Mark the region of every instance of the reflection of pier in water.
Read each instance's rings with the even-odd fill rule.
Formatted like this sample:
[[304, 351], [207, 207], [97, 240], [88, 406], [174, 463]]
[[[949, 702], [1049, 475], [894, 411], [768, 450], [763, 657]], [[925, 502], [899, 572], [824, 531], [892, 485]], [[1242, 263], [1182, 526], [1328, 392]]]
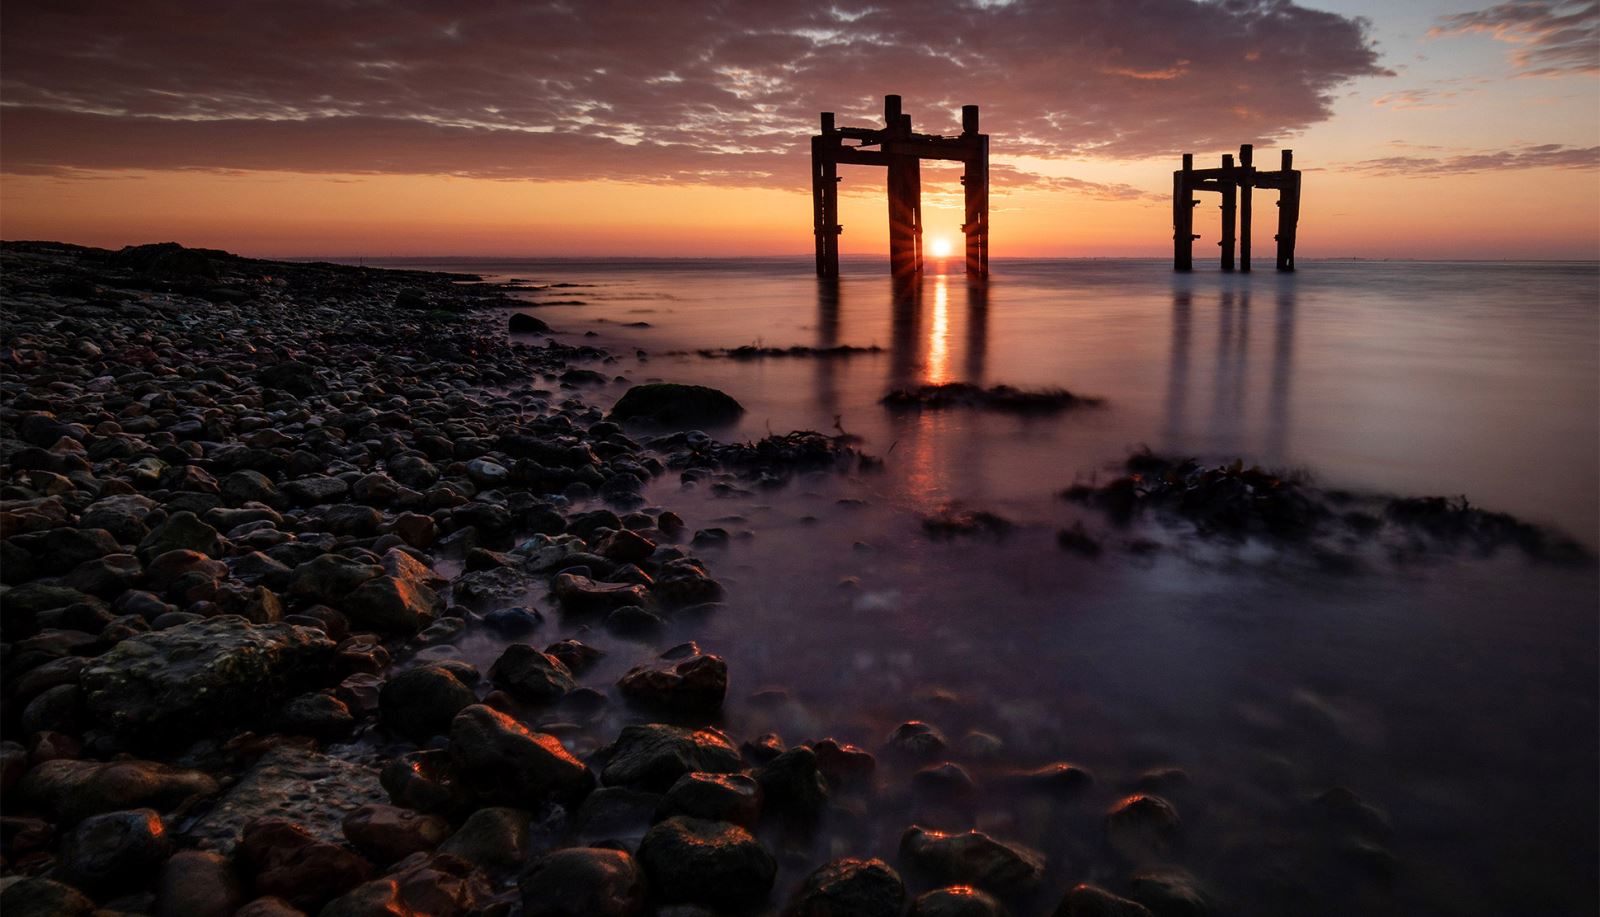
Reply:
[[[988, 288], [978, 279], [969, 280], [961, 274], [925, 274], [908, 282], [893, 283], [887, 362], [883, 391], [952, 382], [986, 385], [988, 334]], [[941, 437], [935, 432], [946, 424], [968, 422], [958, 411], [892, 412], [889, 417], [890, 442], [872, 445], [874, 450], [887, 451], [893, 446], [892, 458], [908, 467], [915, 492], [937, 503], [949, 468], [960, 467], [965, 473], [979, 469], [987, 457], [981, 436]], [[840, 345], [841, 290], [849, 284], [818, 283], [817, 348]], [[838, 377], [846, 360], [825, 358], [814, 361], [819, 404], [828, 415], [839, 414]], [[942, 442], [954, 450], [948, 455], [933, 455]], [[848, 431], [851, 418], [845, 417], [841, 422]]]
[[1267, 406], [1258, 450], [1246, 447], [1253, 431], [1249, 416], [1251, 291], [1246, 288], [1215, 291], [1216, 339], [1209, 418], [1201, 431], [1190, 430], [1193, 348], [1199, 295], [1186, 283], [1174, 285], [1165, 416], [1163, 436], [1167, 449], [1181, 453], [1199, 450], [1237, 455], [1274, 464], [1287, 460], [1290, 389], [1293, 381], [1294, 329], [1296, 304], [1293, 278], [1281, 277], [1276, 290], [1271, 371], [1267, 384]]

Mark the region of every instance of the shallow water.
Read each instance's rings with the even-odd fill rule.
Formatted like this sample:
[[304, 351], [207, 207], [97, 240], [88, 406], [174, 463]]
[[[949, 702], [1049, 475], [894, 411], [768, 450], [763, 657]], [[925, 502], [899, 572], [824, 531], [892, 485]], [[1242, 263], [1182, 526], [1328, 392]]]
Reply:
[[[1181, 766], [1192, 782], [1171, 792], [1185, 825], [1175, 857], [1234, 913], [1558, 914], [1594, 912], [1600, 767], [1595, 568], [1541, 565], [1517, 556], [1431, 556], [1400, 562], [1364, 549], [1359, 572], [1334, 573], [1301, 555], [1259, 543], [1221, 545], [1154, 524], [1127, 532], [1053, 495], [1070, 483], [1101, 477], [1133, 447], [1307, 470], [1320, 484], [1366, 493], [1465, 495], [1475, 504], [1555, 527], [1593, 549], [1600, 541], [1600, 268], [1593, 264], [1306, 263], [1296, 275], [1172, 275], [1155, 261], [999, 262], [987, 288], [931, 271], [916, 295], [896, 297], [880, 263], [851, 262], [837, 287], [818, 286], [807, 261], [450, 261], [408, 265], [574, 285], [527, 295], [585, 303], [529, 309], [577, 343], [584, 331], [620, 358], [602, 370], [628, 379], [706, 383], [733, 393], [750, 411], [724, 438], [841, 426], [886, 462], [881, 475], [806, 478], [782, 490], [719, 497], [665, 476], [647, 494], [699, 528], [719, 524], [736, 534], [728, 548], [703, 552], [730, 591], [726, 613], [681, 630], [728, 660], [734, 678], [725, 726], [738, 739], [775, 729], [790, 743], [832, 735], [877, 751], [895, 723], [921, 717], [941, 728], [983, 789], [971, 808], [933, 810], [901, 790], [911, 769], [881, 760], [887, 790], [856, 819], [838, 818], [783, 874], [792, 883], [823, 853], [891, 853], [905, 824], [974, 825], [1050, 854], [1047, 900], [1088, 878], [1116, 887], [1127, 874], [1100, 845], [1099, 816], [1146, 767]], [[876, 403], [889, 388], [944, 381], [1060, 387], [1107, 399], [1104, 407], [1029, 418], [963, 411], [892, 414]], [[1390, 815], [1392, 870], [1305, 819], [1305, 799], [1333, 785], [1345, 785]], [[1007, 794], [1001, 770], [1063, 760], [1089, 767], [1098, 779], [1087, 798], [1057, 805]], [[929, 541], [919, 517], [950, 502], [999, 513], [1019, 524], [1005, 540]], [[758, 343], [768, 346], [882, 345], [881, 354], [736, 362], [676, 352]], [[1078, 520], [1111, 548], [1097, 561], [1058, 550], [1055, 530]], [[652, 653], [594, 634], [611, 652], [596, 684]], [[999, 762], [962, 754], [961, 736], [976, 728], [1004, 741]], [[1163, 543], [1152, 557], [1120, 548], [1134, 534]], [[497, 648], [469, 643], [462, 651], [487, 667]], [[627, 387], [616, 382], [588, 393], [607, 404]], [[788, 700], [748, 699], [767, 685], [787, 689]]]

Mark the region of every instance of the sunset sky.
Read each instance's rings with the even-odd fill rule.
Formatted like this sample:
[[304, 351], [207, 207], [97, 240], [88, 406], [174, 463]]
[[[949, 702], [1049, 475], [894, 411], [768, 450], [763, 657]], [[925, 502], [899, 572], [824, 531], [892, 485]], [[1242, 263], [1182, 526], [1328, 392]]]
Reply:
[[[1185, 150], [1203, 166], [1250, 141], [1268, 166], [1287, 145], [1305, 173], [1300, 257], [1600, 258], [1600, 3], [1553, 0], [1407, 0], [1048, 2], [1044, 0], [929, 0], [561, 2], [13, 2], [0, 9], [0, 235], [111, 246], [167, 240], [261, 255], [759, 255], [807, 253], [811, 246], [808, 147], [820, 110], [838, 111], [841, 124], [878, 126], [884, 93], [900, 93], [918, 131], [956, 133], [960, 104], [981, 104], [995, 167], [994, 256], [1162, 255], [1170, 251], [1170, 173]], [[887, 248], [881, 170], [844, 169], [842, 251], [876, 255]], [[956, 235], [954, 171], [925, 168], [925, 220], [930, 238]], [[1216, 208], [1208, 198], [1198, 212], [1199, 255], [1216, 239]]]

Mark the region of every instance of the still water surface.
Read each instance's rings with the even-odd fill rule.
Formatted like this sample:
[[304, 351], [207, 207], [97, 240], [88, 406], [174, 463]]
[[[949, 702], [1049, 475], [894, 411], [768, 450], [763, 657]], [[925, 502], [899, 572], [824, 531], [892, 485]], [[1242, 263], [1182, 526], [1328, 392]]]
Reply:
[[[837, 287], [818, 285], [807, 261], [515, 261], [466, 259], [404, 264], [563, 285], [526, 294], [529, 301], [582, 300], [528, 309], [575, 343], [588, 341], [619, 355], [608, 375], [712, 385], [738, 397], [749, 414], [722, 439], [841, 426], [886, 462], [882, 475], [806, 479], [783, 490], [719, 497], [666, 476], [647, 495], [699, 527], [719, 525], [736, 534], [731, 546], [705, 555], [730, 589], [727, 612], [681, 631], [727, 659], [734, 677], [725, 727], [738, 739], [776, 730], [790, 743], [831, 735], [876, 750], [896, 723], [918, 717], [938, 726], [981, 787], [971, 806], [933, 806], [904, 790], [909, 769], [882, 762], [883, 793], [809, 842], [780, 838], [788, 884], [826, 854], [891, 854], [911, 820], [983, 830], [1032, 845], [1050, 856], [1049, 899], [1076, 880], [1120, 887], [1129, 872], [1102, 848], [1099, 815], [1148, 767], [1182, 767], [1190, 783], [1167, 789], [1185, 823], [1175, 859], [1233, 913], [1558, 914], [1595, 912], [1600, 768], [1595, 569], [1537, 565], [1517, 556], [1432, 558], [1335, 575], [1266, 544], [1215, 545], [1171, 529], [1144, 531], [1167, 547], [1150, 557], [1114, 549], [1095, 561], [1058, 550], [1053, 533], [1078, 520], [1113, 546], [1127, 534], [1053, 495], [1069, 484], [1101, 477], [1133, 447], [1306, 471], [1325, 486], [1403, 495], [1453, 495], [1560, 530], [1592, 549], [1600, 542], [1600, 265], [1576, 264], [1307, 262], [1296, 275], [1171, 274], [1155, 261], [1001, 261], [986, 288], [933, 268], [915, 295], [896, 296], [880, 262], [849, 262]], [[891, 388], [950, 381], [1063, 388], [1107, 399], [1104, 408], [1030, 418], [962, 411], [893, 414], [876, 403]], [[1393, 830], [1362, 835], [1394, 854], [1392, 863], [1311, 815], [1305, 800], [1337, 784], [1387, 812]], [[1087, 798], [1051, 803], [1009, 792], [1005, 769], [1071, 760], [1097, 774]], [[951, 503], [1000, 513], [1020, 526], [1005, 540], [930, 541], [920, 531], [921, 515]], [[706, 360], [694, 349], [747, 345], [881, 346], [884, 352], [837, 359]], [[610, 654], [596, 684], [652, 652], [594, 633]], [[1002, 740], [998, 760], [961, 745], [972, 729]], [[461, 651], [487, 668], [498, 648], [467, 645]], [[587, 394], [606, 405], [627, 388], [620, 381]]]

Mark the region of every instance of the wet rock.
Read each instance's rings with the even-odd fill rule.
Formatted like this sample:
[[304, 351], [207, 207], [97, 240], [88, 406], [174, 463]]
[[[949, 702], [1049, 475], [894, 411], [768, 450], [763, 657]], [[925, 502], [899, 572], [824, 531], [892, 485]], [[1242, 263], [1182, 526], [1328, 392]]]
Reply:
[[909, 917], [1010, 917], [1010, 913], [998, 899], [983, 891], [967, 886], [953, 886], [927, 892], [919, 896], [913, 903]]
[[644, 873], [631, 855], [619, 850], [589, 848], [571, 848], [550, 852], [534, 861], [518, 880], [525, 917], [639, 917], [645, 913], [647, 903]]
[[310, 912], [367, 880], [371, 873], [370, 865], [354, 853], [338, 845], [317, 839], [296, 823], [282, 819], [257, 819], [247, 826], [239, 843], [238, 857], [243, 868], [253, 875], [253, 885], [258, 893], [281, 898], [294, 906]]
[[607, 631], [620, 637], [646, 639], [660, 632], [665, 623], [660, 616], [637, 606], [624, 606], [613, 611], [606, 616], [603, 625]]
[[282, 623], [256, 626], [237, 616], [221, 616], [124, 639], [82, 672], [81, 681], [88, 710], [113, 729], [139, 741], [151, 741], [164, 734], [193, 735], [214, 727], [244, 721], [297, 689], [325, 676], [335, 644], [318, 631]]
[[939, 881], [972, 885], [1003, 896], [1027, 893], [1037, 886], [1044, 874], [1044, 862], [1040, 855], [1020, 846], [1003, 843], [979, 831], [956, 833], [936, 831], [913, 825], [902, 836], [899, 849], [902, 858], [908, 866]]
[[900, 917], [905, 905], [906, 891], [900, 876], [884, 861], [876, 859], [842, 858], [828, 863], [811, 873], [791, 899], [784, 913], [785, 917]]
[[900, 756], [910, 759], [928, 759], [941, 754], [948, 745], [944, 737], [937, 729], [926, 723], [919, 721], [909, 721], [897, 727], [889, 736], [887, 742], [888, 750]]
[[958, 764], [948, 761], [919, 770], [912, 776], [912, 787], [921, 796], [938, 802], [963, 804], [971, 801], [977, 794], [979, 787], [968, 772]]
[[148, 497], [135, 494], [123, 494], [103, 498], [86, 507], [79, 519], [80, 528], [107, 530], [119, 543], [138, 545], [150, 531], [145, 521], [158, 504]]
[[572, 674], [560, 660], [525, 644], [513, 644], [506, 648], [490, 669], [490, 679], [493, 684], [523, 702], [533, 704], [549, 704], [578, 687]]
[[831, 787], [856, 789], [871, 788], [876, 768], [876, 759], [868, 752], [854, 745], [827, 738], [814, 743], [812, 747], [816, 756], [818, 767], [827, 779]]
[[455, 718], [450, 731], [450, 753], [459, 774], [475, 793], [488, 802], [530, 808], [551, 800], [578, 800], [592, 788], [595, 779], [583, 763], [566, 751], [555, 737], [530, 731], [511, 718], [486, 706], [474, 705], [462, 710]]
[[213, 852], [186, 850], [175, 854], [164, 864], [157, 888], [157, 917], [230, 917], [244, 901], [239, 881], [231, 863], [225, 858]]
[[668, 790], [656, 811], [656, 820], [681, 815], [712, 821], [724, 821], [754, 830], [762, 809], [762, 787], [753, 777], [740, 774], [690, 773], [678, 779]]
[[271, 896], [263, 896], [248, 902], [235, 913], [234, 917], [305, 917], [305, 913], [279, 897]]
[[193, 797], [210, 795], [218, 791], [218, 783], [207, 774], [154, 762], [130, 760], [111, 762], [55, 760], [37, 764], [19, 783], [18, 792], [29, 804], [66, 822], [75, 822], [87, 817], [132, 806], [153, 808], [165, 812], [174, 810]]
[[474, 811], [456, 831], [438, 847], [438, 852], [454, 855], [488, 870], [510, 869], [525, 863], [529, 851], [530, 815], [526, 810], [507, 807], [490, 806]]
[[379, 712], [385, 726], [399, 734], [418, 742], [447, 733], [457, 714], [467, 707], [477, 703], [476, 693], [444, 666], [430, 665], [409, 670], [394, 676], [384, 683], [379, 695]]
[[677, 716], [693, 717], [713, 715], [720, 710], [727, 691], [728, 677], [726, 664], [719, 656], [698, 653], [686, 659], [670, 659], [648, 666], [634, 667], [618, 681], [618, 687], [625, 698], [642, 707]]
[[103, 813], [85, 818], [67, 837], [63, 849], [63, 874], [75, 885], [104, 894], [132, 889], [145, 884], [171, 853], [172, 843], [158, 813], [150, 808]]
[[552, 585], [552, 591], [564, 610], [573, 613], [604, 613], [626, 606], [642, 606], [648, 602], [648, 593], [644, 586], [627, 583], [599, 583], [586, 576], [564, 573], [556, 576]]
[[732, 773], [743, 769], [743, 763], [737, 750], [723, 733], [709, 729], [692, 730], [660, 724], [625, 726], [616, 740], [605, 750], [601, 779], [607, 786], [634, 786], [661, 791], [667, 790], [682, 776], [691, 772]]
[[520, 312], [510, 314], [508, 321], [508, 330], [512, 333], [548, 333], [552, 330], [549, 325], [536, 317]]
[[606, 535], [595, 547], [595, 553], [613, 560], [625, 563], [638, 563], [650, 557], [656, 547], [655, 543], [633, 531], [622, 529]]
[[1093, 775], [1084, 768], [1065, 762], [1057, 762], [1034, 769], [1014, 772], [1007, 776], [1007, 782], [1017, 788], [1027, 792], [1046, 794], [1067, 798], [1082, 795], [1094, 782]]
[[389, 875], [363, 884], [332, 901], [321, 912], [321, 917], [391, 917], [398, 915], [435, 915], [439, 917], [458, 917], [481, 913], [489, 904], [494, 891], [487, 879], [467, 862], [451, 856], [418, 854], [395, 866]]
[[576, 815], [577, 838], [582, 842], [616, 846], [620, 844], [633, 848], [657, 819], [656, 814], [664, 797], [659, 793], [637, 790], [626, 787], [600, 787], [585, 798]]
[[469, 790], [461, 781], [448, 752], [441, 750], [425, 750], [405, 754], [392, 759], [382, 770], [380, 778], [383, 787], [394, 804], [421, 811], [452, 816], [470, 806], [471, 798]]
[[526, 636], [537, 630], [544, 623], [544, 616], [534, 608], [522, 606], [494, 610], [484, 615], [482, 621], [485, 627], [502, 637], [512, 639]]
[[648, 876], [654, 893], [667, 903], [687, 902], [722, 908], [740, 908], [758, 905], [769, 893], [776, 875], [777, 864], [771, 854], [747, 831], [735, 825], [678, 816], [666, 820], [651, 828], [640, 844], [638, 859]]
[[1217, 912], [1215, 905], [1193, 876], [1181, 870], [1167, 869], [1139, 872], [1132, 876], [1128, 885], [1128, 896], [1157, 917], [1209, 917]]
[[651, 383], [632, 387], [614, 405], [607, 419], [615, 421], [648, 420], [660, 425], [674, 427], [723, 424], [737, 420], [745, 410], [735, 399], [716, 389], [700, 386], [669, 383]]
[[786, 750], [782, 738], [775, 733], [766, 733], [755, 738], [742, 742], [739, 747], [742, 755], [746, 760], [759, 765], [767, 762], [775, 758]]
[[384, 569], [379, 565], [361, 562], [338, 554], [321, 554], [294, 567], [288, 590], [290, 595], [308, 602], [337, 604], [361, 585], [384, 574]]
[[799, 745], [786, 751], [756, 769], [755, 778], [761, 787], [765, 808], [803, 822], [812, 821], [819, 817], [829, 798], [829, 786], [819, 767], [815, 752], [809, 746]]
[[311, 475], [286, 482], [280, 488], [283, 495], [294, 505], [308, 507], [333, 502], [344, 498], [349, 490], [349, 486], [344, 480], [326, 475]]
[[224, 544], [216, 529], [202, 521], [192, 512], [185, 511], [175, 513], [155, 528], [139, 543], [136, 553], [145, 563], [160, 555], [175, 550], [189, 550], [212, 557], [219, 557], [223, 552]]
[[429, 624], [444, 608], [444, 601], [429, 587], [391, 576], [379, 576], [368, 580], [350, 592], [338, 606], [355, 625], [385, 633], [412, 634]]
[[1079, 884], [1069, 891], [1054, 913], [1052, 917], [1153, 917], [1150, 910], [1137, 902], [1123, 898], [1090, 884]]
[[413, 854], [432, 850], [440, 845], [450, 834], [449, 824], [441, 818], [390, 805], [375, 804], [361, 807], [345, 817], [342, 824], [343, 834], [355, 848], [377, 864], [393, 863]]
[[356, 725], [356, 719], [346, 703], [330, 693], [317, 692], [300, 695], [286, 704], [277, 719], [278, 726], [284, 731], [296, 735], [308, 735], [321, 741], [334, 741], [348, 736]]
[[1136, 864], [1164, 858], [1169, 854], [1180, 825], [1179, 817], [1171, 803], [1161, 797], [1149, 794], [1133, 794], [1119, 801], [1106, 816], [1105, 827], [1107, 841], [1112, 850], [1125, 860]]
[[10, 877], [0, 885], [0, 909], [9, 917], [89, 917], [96, 909], [95, 902], [70, 885], [41, 877]]
[[603, 655], [602, 651], [574, 639], [568, 639], [553, 644], [545, 648], [545, 653], [560, 661], [573, 673], [580, 673], [586, 670]]
[[28, 553], [35, 574], [54, 575], [64, 574], [81, 564], [109, 554], [121, 553], [122, 548], [108, 531], [100, 529], [55, 528], [43, 531], [19, 534], [7, 539], [8, 544]]
[[269, 818], [288, 820], [317, 840], [335, 845], [344, 842], [342, 825], [346, 816], [364, 805], [384, 803], [387, 797], [374, 770], [360, 764], [292, 746], [278, 746], [261, 757], [208, 813], [186, 831], [189, 839], [200, 847], [226, 854], [232, 851], [249, 823]]

